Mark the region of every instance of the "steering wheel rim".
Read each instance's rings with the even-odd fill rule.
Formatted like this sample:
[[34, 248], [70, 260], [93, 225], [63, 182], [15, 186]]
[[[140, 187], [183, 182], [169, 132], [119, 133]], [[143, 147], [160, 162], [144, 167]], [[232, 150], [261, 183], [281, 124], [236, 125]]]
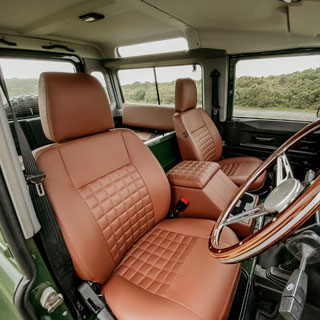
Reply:
[[219, 247], [219, 238], [224, 225], [222, 224], [229, 216], [235, 206], [251, 185], [262, 173], [273, 165], [276, 159], [291, 148], [302, 139], [313, 132], [320, 129], [320, 119], [317, 119], [296, 133], [281, 146], [276, 150], [251, 174], [246, 183], [241, 186], [238, 192], [225, 210], [220, 215], [210, 235], [209, 242], [209, 249], [213, 257], [224, 263], [237, 263], [248, 259], [262, 252], [294, 231], [310, 218], [320, 207], [320, 174], [311, 185], [301, 192], [299, 196], [274, 218], [268, 223], [255, 233], [249, 236], [235, 245], [228, 247]]

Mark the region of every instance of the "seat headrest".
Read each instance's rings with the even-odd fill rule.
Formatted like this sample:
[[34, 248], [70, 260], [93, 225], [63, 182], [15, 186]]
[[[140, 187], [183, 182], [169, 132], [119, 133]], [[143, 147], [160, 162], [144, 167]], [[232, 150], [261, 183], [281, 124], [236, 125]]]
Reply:
[[42, 126], [45, 134], [48, 139], [54, 142], [59, 142], [70, 139], [81, 137], [108, 130], [114, 128], [113, 118], [107, 96], [105, 90], [96, 78], [90, 75], [81, 73], [72, 74], [72, 73], [47, 72], [41, 74], [39, 84], [39, 107]]
[[182, 112], [186, 111], [190, 109], [196, 108], [197, 104], [197, 93], [196, 86], [194, 80], [193, 80], [189, 78], [185, 78], [183, 79], [177, 79], [175, 89], [175, 108], [177, 112]]

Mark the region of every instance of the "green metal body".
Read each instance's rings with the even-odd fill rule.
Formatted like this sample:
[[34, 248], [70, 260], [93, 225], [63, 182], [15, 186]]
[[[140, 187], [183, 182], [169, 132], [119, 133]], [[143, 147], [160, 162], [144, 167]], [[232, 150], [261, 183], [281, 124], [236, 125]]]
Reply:
[[166, 134], [162, 137], [148, 141], [146, 144], [155, 156], [165, 171], [170, 170], [176, 164], [181, 161], [181, 157], [176, 137], [175, 132], [171, 132]]
[[[19, 314], [14, 305], [14, 297], [19, 284], [23, 278], [23, 274], [11, 253], [0, 231], [0, 319], [11, 320], [21, 319]], [[40, 304], [40, 297], [44, 289], [48, 287], [52, 287], [58, 291], [58, 290], [49, 272], [33, 239], [27, 240], [27, 245], [34, 260], [37, 271], [37, 277], [33, 285], [30, 296], [30, 301], [36, 312], [38, 319], [44, 319], [48, 320], [53, 319], [62, 319], [71, 320], [73, 318], [65, 303], [59, 306], [53, 313], [49, 314]]]
[[12, 320], [21, 319], [14, 305], [14, 296], [17, 288], [19, 284], [23, 277], [23, 275], [20, 270], [11, 253], [0, 231], [0, 319]]

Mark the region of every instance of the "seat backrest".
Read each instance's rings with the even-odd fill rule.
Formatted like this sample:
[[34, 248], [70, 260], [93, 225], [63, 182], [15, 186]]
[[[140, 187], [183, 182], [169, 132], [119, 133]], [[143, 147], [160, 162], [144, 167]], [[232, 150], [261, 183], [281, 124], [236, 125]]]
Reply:
[[125, 129], [113, 129], [113, 120], [109, 104], [104, 89], [94, 77], [84, 74], [45, 73], [40, 76], [39, 91], [39, 100], [41, 121], [47, 138], [55, 143], [37, 150], [35, 154], [38, 166], [47, 176], [44, 183], [45, 188], [55, 212], [76, 271], [80, 278], [100, 283], [104, 283], [127, 251], [146, 232], [166, 216], [170, 203], [170, 187], [163, 169], [149, 150], [132, 131]]
[[176, 112], [173, 117], [173, 122], [178, 142], [181, 155], [183, 160], [216, 161], [220, 158], [222, 151], [222, 140], [219, 132], [211, 119], [205, 111], [197, 107], [197, 92], [195, 83], [192, 79], [187, 78], [183, 79], [179, 79], [176, 81], [175, 94], [175, 108]]
[[174, 106], [143, 105], [135, 104], [122, 104], [122, 125], [127, 126], [138, 128], [149, 129], [154, 129], [164, 131], [172, 131], [174, 130], [172, 117], [175, 112]]

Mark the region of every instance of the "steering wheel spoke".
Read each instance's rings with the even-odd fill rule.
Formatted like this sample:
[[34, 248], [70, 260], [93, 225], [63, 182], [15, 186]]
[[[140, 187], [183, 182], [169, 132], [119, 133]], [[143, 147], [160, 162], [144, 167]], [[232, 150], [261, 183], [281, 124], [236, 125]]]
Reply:
[[294, 178], [291, 166], [287, 157], [285, 153], [283, 151], [277, 158], [277, 168], [276, 185], [278, 186], [285, 181], [291, 178]]
[[242, 222], [248, 220], [249, 220], [265, 215], [269, 214], [271, 213], [265, 210], [264, 211], [264, 206], [261, 204], [250, 210], [246, 211], [243, 212], [234, 216], [232, 215], [222, 222], [222, 225], [225, 226], [236, 223]]

